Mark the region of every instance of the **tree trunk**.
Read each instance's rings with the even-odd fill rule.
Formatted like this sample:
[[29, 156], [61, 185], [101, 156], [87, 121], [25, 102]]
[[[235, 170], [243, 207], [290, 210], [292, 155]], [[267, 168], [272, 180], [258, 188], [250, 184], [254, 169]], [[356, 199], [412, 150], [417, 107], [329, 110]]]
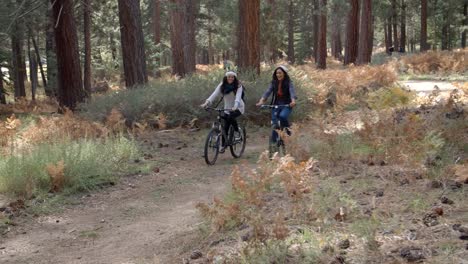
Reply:
[[389, 47], [394, 49], [393, 42], [393, 36], [392, 23], [392, 19], [390, 18], [389, 17], [387, 21], [388, 35]]
[[320, 21], [319, 16], [319, 0], [313, 0], [313, 47], [313, 54], [315, 62], [317, 62], [318, 58], [319, 49], [318, 45], [319, 41], [319, 25]]
[[119, 12], [119, 16], [121, 36], [121, 41], [123, 62], [125, 79], [126, 86], [129, 88], [145, 84], [148, 80], [146, 69], [146, 60], [143, 34], [140, 11], [140, 0], [118, 0]]
[[462, 32], [461, 42], [461, 46], [462, 48], [466, 48], [466, 36], [468, 29], [466, 28], [468, 24], [468, 14], [467, 10], [468, 6], [468, 3], [465, 1], [463, 9], [464, 18], [463, 21], [464, 30]]
[[391, 45], [390, 44], [389, 39], [389, 35], [387, 21], [385, 18], [384, 23], [384, 36], [385, 50], [388, 55], [390, 55], [390, 54], [389, 50]]
[[[375, 16], [373, 15], [372, 14], [371, 19], [369, 25], [370, 37], [369, 35], [368, 42], [368, 53], [367, 55], [369, 60], [369, 64], [372, 60], [372, 56], [374, 43], [375, 23]], [[372, 2], [371, 0], [371, 4], [372, 6]], [[371, 10], [372, 12], [372, 9]]]
[[288, 59], [289, 63], [293, 64], [295, 63], [294, 36], [294, 5], [293, 0], [289, 0], [288, 11]]
[[420, 51], [423, 52], [428, 50], [427, 39], [427, 0], [421, 0], [421, 31], [420, 42], [421, 40], [420, 47]]
[[28, 50], [29, 68], [30, 78], [31, 90], [32, 100], [35, 101], [36, 97], [36, 92], [38, 83], [37, 64], [37, 63], [34, 52], [30, 51], [32, 50], [30, 42], [31, 42], [30, 39], [33, 38], [30, 30], [29, 32], [28, 45]]
[[152, 25], [153, 41], [155, 45], [158, 45], [161, 41], [161, 9], [160, 0], [153, 0], [152, 17]]
[[334, 2], [332, 10], [333, 15], [332, 18], [332, 29], [331, 48], [332, 56], [337, 59], [340, 60], [342, 59], [342, 52], [341, 31], [341, 18], [335, 14], [338, 14], [340, 9], [340, 4], [336, 2]]
[[57, 60], [55, 39], [54, 28], [55, 27], [52, 9], [50, 2], [49, 5], [47, 11], [47, 16], [46, 39], [46, 49], [47, 71], [47, 75], [48, 85], [44, 87], [46, 96], [51, 97], [58, 97], [58, 73]]
[[369, 44], [371, 43], [370, 39], [372, 39], [371, 33], [372, 19], [372, 6], [371, 0], [362, 0], [362, 7], [360, 25], [358, 52], [357, 64], [361, 65], [370, 63], [370, 59], [369, 52], [372, 48]]
[[184, 0], [169, 0], [172, 4], [170, 12], [171, 20], [170, 22], [172, 59], [172, 73], [181, 77], [185, 76], [186, 72], [184, 60], [184, 47], [183, 34], [180, 33], [184, 31]]
[[319, 40], [318, 46], [319, 50], [317, 64], [317, 68], [320, 69], [326, 69], [327, 47], [327, 0], [320, 0], [320, 19]]
[[349, 12], [347, 26], [347, 36], [345, 49], [345, 53], [344, 64], [347, 65], [352, 63], [356, 63], [357, 55], [358, 44], [359, 34], [359, 0], [350, 0], [351, 8]]
[[267, 41], [266, 42], [267, 50], [269, 54], [268, 58], [271, 63], [275, 63], [277, 59], [278, 47], [277, 48], [278, 42], [277, 37], [275, 33], [275, 29], [276, 13], [277, 15], [276, 8], [276, 1], [274, 0], [267, 0], [268, 7], [269, 7], [266, 15], [267, 27], [268, 36], [266, 37]]
[[442, 32], [441, 41], [441, 49], [443, 50], [447, 50], [449, 49], [450, 35], [450, 24], [448, 11], [444, 11], [443, 18]]
[[396, 0], [391, 0], [392, 10], [392, 16], [393, 34], [393, 44], [395, 51], [399, 51], [398, 29], [398, 19], [397, 4]]
[[401, 33], [400, 40], [400, 51], [402, 52], [406, 52], [405, 48], [406, 46], [406, 37], [407, 39], [406, 32], [406, 9], [407, 5], [405, 2], [405, 0], [401, 0], [401, 14], [400, 35]]
[[90, 30], [91, 24], [91, 0], [82, 0], [83, 10], [83, 16], [84, 38], [84, 81], [83, 81], [85, 92], [86, 90], [88, 97], [91, 93], [91, 82], [92, 78], [91, 73], [92, 75], [91, 68], [91, 34]]
[[185, 0], [184, 33], [184, 57], [185, 69], [186, 73], [192, 73], [196, 71], [196, 64], [195, 60], [196, 50], [196, 17], [198, 10], [199, 0]]
[[53, 6], [53, 12], [55, 28], [55, 35], [57, 55], [58, 77], [58, 92], [59, 104], [63, 107], [68, 107], [71, 111], [75, 109], [78, 103], [84, 100], [85, 94], [82, 81], [80, 59], [78, 45], [78, 40], [74, 17], [73, 10], [73, 0], [51, 0], [52, 3], [56, 3]]
[[23, 37], [23, 33], [19, 25], [15, 22], [14, 31], [11, 38], [12, 44], [12, 53], [13, 57], [12, 62], [12, 68], [14, 84], [15, 92], [15, 99], [21, 98], [26, 96], [25, 88], [24, 84], [25, 80], [24, 76], [26, 71], [24, 64], [23, 53], [23, 43], [22, 39]]
[[255, 70], [257, 74], [260, 74], [260, 0], [239, 0], [239, 26], [238, 35], [239, 33], [238, 42], [238, 66], [241, 72], [250, 69]]
[[44, 71], [42, 63], [40, 56], [38, 47], [35, 38], [34, 40], [34, 36], [31, 36], [32, 41], [35, 52], [37, 62], [40, 70], [41, 76], [43, 83], [44, 87], [47, 87], [47, 80]]
[[4, 88], [3, 79], [3, 75], [1, 69], [0, 71], [0, 104], [6, 104], [6, 96], [5, 94], [6, 92]]

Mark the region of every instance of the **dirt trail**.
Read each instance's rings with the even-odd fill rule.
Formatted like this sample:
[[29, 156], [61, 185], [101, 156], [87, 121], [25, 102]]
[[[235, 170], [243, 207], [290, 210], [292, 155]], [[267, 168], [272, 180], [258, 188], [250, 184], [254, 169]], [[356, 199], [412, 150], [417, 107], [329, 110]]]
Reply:
[[[184, 241], [194, 241], [198, 233], [199, 225], [203, 222], [194, 206], [201, 201], [210, 201], [216, 195], [220, 195], [225, 192], [229, 182], [229, 175], [234, 164], [239, 164], [246, 161], [250, 164], [254, 163], [258, 154], [266, 147], [260, 143], [266, 142], [266, 138], [250, 138], [243, 159], [234, 160], [228, 152], [219, 156], [216, 166], [207, 166], [202, 157], [202, 147], [206, 131], [189, 134], [185, 132], [178, 135], [155, 134], [144, 142], [148, 144], [160, 142], [170, 144], [165, 148], [158, 148], [152, 155], [166, 164], [160, 166], [160, 172], [143, 175], [127, 176], [117, 185], [80, 198], [77, 205], [66, 208], [63, 212], [42, 217], [17, 220], [18, 224], [13, 231], [0, 238], [0, 263], [181, 263], [182, 259], [181, 253], [191, 249], [195, 245], [186, 245]], [[196, 138], [196, 143], [189, 143]]]
[[409, 80], [407, 81], [402, 81], [400, 82], [401, 84], [418, 93], [428, 94], [435, 90], [437, 86], [439, 88], [441, 92], [449, 92], [457, 88], [450, 82], [440, 81], [435, 81], [431, 80], [427, 81], [413, 80]]

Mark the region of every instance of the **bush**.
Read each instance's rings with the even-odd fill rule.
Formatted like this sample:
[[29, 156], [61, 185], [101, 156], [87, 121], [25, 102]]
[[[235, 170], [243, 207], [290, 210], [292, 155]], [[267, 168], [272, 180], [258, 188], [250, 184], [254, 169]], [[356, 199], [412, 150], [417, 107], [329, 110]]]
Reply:
[[[220, 70], [207, 72], [206, 74], [197, 74], [188, 76], [182, 79], [158, 79], [143, 87], [115, 92], [106, 95], [93, 98], [90, 102], [81, 105], [82, 114], [86, 117], [95, 120], [104, 121], [111, 111], [115, 108], [123, 114], [128, 123], [145, 121], [150, 117], [163, 113], [167, 118], [167, 125], [172, 127], [189, 123], [192, 119], [197, 118], [201, 121], [207, 121], [210, 117], [210, 113], [205, 111], [199, 107], [213, 91], [222, 79], [224, 72]], [[267, 71], [262, 72], [260, 76], [256, 76], [248, 72], [240, 75], [240, 79], [246, 87], [246, 92], [245, 99], [247, 104], [245, 117], [250, 121], [257, 122], [267, 122], [269, 119], [269, 113], [257, 111], [255, 104], [269, 85], [272, 70], [268, 69]], [[297, 119], [301, 119], [305, 118], [310, 107], [306, 103], [307, 97], [307, 91], [304, 91], [301, 80], [297, 79], [293, 74], [293, 79], [300, 98], [298, 102], [298, 108], [293, 112]]]
[[[13, 194], [19, 196], [28, 197], [37, 192], [46, 192], [55, 188], [63, 188], [68, 193], [90, 190], [100, 185], [112, 182], [119, 173], [123, 173], [129, 169], [128, 160], [136, 156], [137, 152], [136, 144], [131, 140], [121, 137], [98, 141], [94, 140], [62, 141], [58, 143], [34, 145], [29, 151], [25, 150], [6, 157], [0, 160], [0, 192]], [[52, 186], [58, 184], [63, 186]]]

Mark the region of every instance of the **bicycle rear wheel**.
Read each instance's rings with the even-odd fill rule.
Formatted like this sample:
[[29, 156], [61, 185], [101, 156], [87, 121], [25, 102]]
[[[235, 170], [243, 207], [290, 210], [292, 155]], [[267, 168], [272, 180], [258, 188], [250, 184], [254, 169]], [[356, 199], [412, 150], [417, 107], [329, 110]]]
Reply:
[[220, 132], [215, 129], [211, 129], [208, 135], [205, 143], [204, 152], [204, 156], [205, 160], [208, 165], [214, 165], [217, 159], [219, 151], [220, 143]]
[[245, 127], [243, 127], [239, 126], [239, 130], [237, 131], [236, 132], [232, 126], [230, 128], [229, 136], [231, 140], [230, 150], [231, 154], [234, 158], [240, 158], [242, 155], [245, 149], [246, 143], [246, 132]]

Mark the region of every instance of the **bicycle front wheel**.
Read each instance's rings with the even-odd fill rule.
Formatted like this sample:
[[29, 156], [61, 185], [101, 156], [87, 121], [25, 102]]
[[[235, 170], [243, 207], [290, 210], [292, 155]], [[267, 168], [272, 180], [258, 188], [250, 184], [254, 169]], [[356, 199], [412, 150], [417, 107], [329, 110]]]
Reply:
[[243, 127], [239, 126], [239, 130], [235, 131], [233, 127], [231, 125], [230, 132], [230, 137], [232, 142], [230, 146], [230, 150], [231, 154], [234, 158], [240, 158], [242, 155], [245, 149], [246, 143], [246, 132], [245, 127]]
[[208, 165], [214, 165], [217, 159], [219, 151], [220, 143], [220, 132], [215, 129], [211, 129], [208, 135], [205, 143], [204, 152], [204, 156], [205, 160]]

